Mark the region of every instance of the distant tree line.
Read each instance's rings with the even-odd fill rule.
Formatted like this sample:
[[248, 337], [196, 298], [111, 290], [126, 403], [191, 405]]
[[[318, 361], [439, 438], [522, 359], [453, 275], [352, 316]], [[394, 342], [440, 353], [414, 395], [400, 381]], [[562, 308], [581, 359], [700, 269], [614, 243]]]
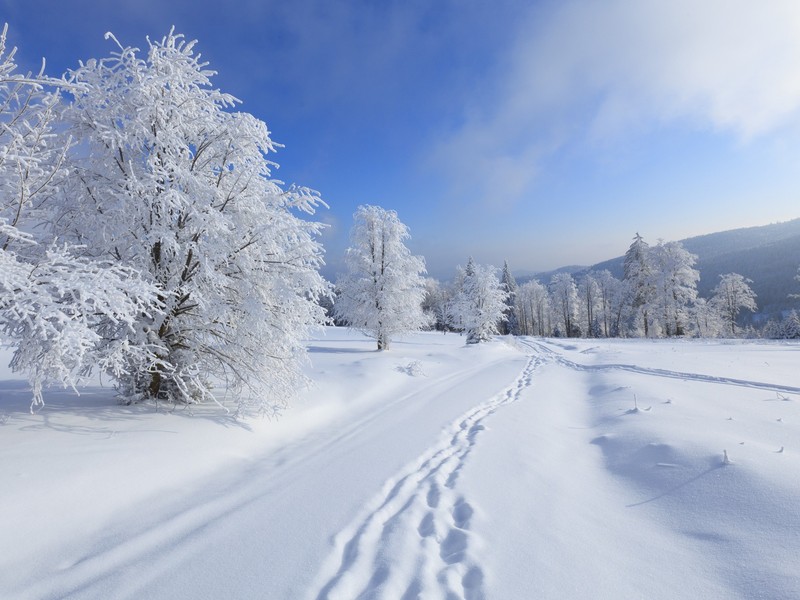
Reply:
[[[568, 273], [557, 273], [546, 285], [536, 279], [517, 285], [506, 261], [502, 270], [475, 263], [471, 257], [465, 267], [458, 266], [452, 283], [443, 283], [431, 278], [423, 279], [424, 271], [418, 265], [407, 274], [421, 298], [421, 309], [426, 318], [421, 320], [415, 312], [411, 322], [441, 331], [464, 332], [468, 344], [484, 341], [494, 334], [599, 338], [626, 337], [734, 337], [759, 334], [750, 327], [744, 328], [740, 325], [742, 314], [757, 311], [756, 295], [751, 288], [752, 281], [737, 273], [721, 274], [709, 298], [698, 297], [699, 272], [694, 268], [697, 257], [684, 249], [681, 243], [660, 241], [652, 247], [637, 233], [624, 256], [624, 277], [618, 280], [608, 270], [590, 271], [577, 278]], [[800, 337], [800, 320], [794, 311], [778, 322], [770, 322], [760, 333], [765, 336], [787, 338]], [[347, 298], [353, 295], [352, 273], [337, 284], [337, 297]], [[343, 323], [363, 326], [364, 319], [342, 318]], [[372, 301], [363, 303], [367, 308], [381, 304], [376, 294]], [[333, 313], [341, 318], [347, 316], [348, 309], [338, 308]], [[400, 305], [416, 310], [417, 304], [404, 301]], [[374, 255], [371, 246], [367, 254]]]
[[744, 335], [789, 338], [800, 337], [800, 320], [794, 311], [779, 321], [771, 321], [759, 332], [741, 325], [743, 315], [757, 310], [756, 296], [751, 287], [752, 281], [736, 273], [722, 274], [708, 299], [699, 297], [697, 291], [699, 273], [694, 267], [697, 257], [685, 250], [679, 242], [659, 242], [652, 247], [637, 233], [624, 256], [624, 276], [619, 280], [607, 270], [590, 271], [577, 278], [568, 273], [558, 273], [546, 284], [535, 279], [518, 286], [506, 262], [502, 270], [476, 264], [470, 257], [466, 267], [458, 267], [453, 282], [445, 283], [429, 278], [424, 280], [425, 292], [422, 307], [432, 328], [441, 331], [465, 332], [469, 343], [485, 339], [489, 333], [542, 336], [603, 338], [618, 337], [735, 337]]

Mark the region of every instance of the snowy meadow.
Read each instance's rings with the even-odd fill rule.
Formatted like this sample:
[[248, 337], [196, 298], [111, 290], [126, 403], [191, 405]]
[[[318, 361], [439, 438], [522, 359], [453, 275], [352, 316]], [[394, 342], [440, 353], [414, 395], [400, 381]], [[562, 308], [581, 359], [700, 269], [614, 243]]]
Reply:
[[187, 406], [153, 402], [119, 407], [112, 390], [95, 382], [79, 391], [45, 390], [45, 406], [31, 415], [29, 383], [6, 369], [0, 372], [0, 531], [0, 588], [3, 598], [537, 598], [795, 598], [800, 596], [800, 513], [800, 383], [797, 379], [798, 344], [790, 342], [663, 340], [577, 340], [501, 337], [470, 347], [459, 334], [418, 333], [396, 340], [389, 352], [376, 352], [373, 341], [348, 328], [325, 328], [306, 341], [311, 361], [305, 373], [314, 383], [277, 419], [237, 419], [212, 403]]

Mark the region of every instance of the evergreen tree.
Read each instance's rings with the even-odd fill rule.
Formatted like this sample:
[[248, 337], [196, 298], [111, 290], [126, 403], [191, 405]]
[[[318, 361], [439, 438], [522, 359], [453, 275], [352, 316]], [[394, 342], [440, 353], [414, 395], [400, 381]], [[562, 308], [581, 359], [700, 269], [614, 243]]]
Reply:
[[637, 232], [631, 245], [625, 254], [623, 263], [624, 273], [624, 279], [631, 288], [631, 302], [635, 313], [641, 321], [645, 337], [650, 336], [650, 309], [654, 294], [653, 280], [649, 246]]
[[509, 268], [508, 262], [506, 259], [500, 280], [502, 289], [506, 294], [506, 308], [504, 312], [505, 319], [501, 324], [501, 333], [505, 335], [519, 335], [519, 321], [516, 304], [516, 300], [518, 285]]
[[476, 264], [470, 256], [466, 267], [457, 277], [460, 282], [459, 290], [454, 303], [454, 313], [458, 322], [467, 334], [466, 344], [474, 344], [489, 340], [492, 335], [498, 333], [498, 324], [503, 321], [507, 295], [497, 277], [495, 267]]

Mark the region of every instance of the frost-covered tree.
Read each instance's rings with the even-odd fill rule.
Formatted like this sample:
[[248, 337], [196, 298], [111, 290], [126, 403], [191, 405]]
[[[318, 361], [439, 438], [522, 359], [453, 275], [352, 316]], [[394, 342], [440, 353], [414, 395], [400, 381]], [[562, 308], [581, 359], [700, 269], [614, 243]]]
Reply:
[[11, 367], [28, 375], [32, 389], [32, 409], [43, 403], [42, 392], [44, 384], [52, 383], [75, 387], [94, 367], [117, 375], [134, 355], [147, 355], [147, 351], [114, 343], [119, 331], [128, 330], [141, 315], [149, 313], [154, 296], [152, 288], [140, 280], [136, 272], [107, 260], [93, 260], [75, 256], [81, 249], [56, 240], [53, 227], [58, 192], [66, 177], [65, 156], [73, 144], [69, 138], [59, 139], [57, 131], [63, 99], [57, 87], [61, 82], [50, 79], [41, 72], [35, 75], [16, 73], [15, 50], [6, 51], [7, 27], [3, 27], [0, 39], [0, 343], [9, 344], [14, 350]]
[[631, 304], [637, 319], [640, 323], [645, 337], [650, 335], [651, 316], [650, 312], [654, 295], [653, 279], [649, 245], [644, 240], [637, 232], [630, 247], [625, 253], [623, 265], [624, 269], [624, 279], [627, 283], [631, 291]]
[[800, 339], [800, 316], [796, 310], [792, 310], [779, 321], [770, 320], [765, 327], [763, 333], [764, 337], [772, 339]]
[[559, 273], [553, 276], [550, 284], [551, 304], [557, 320], [559, 324], [559, 330], [563, 327], [562, 335], [566, 337], [576, 337], [580, 336], [580, 331], [577, 325], [578, 296], [577, 287], [571, 274], [567, 273]]
[[507, 294], [506, 301], [505, 319], [501, 324], [501, 333], [505, 335], [509, 334], [514, 335], [519, 335], [519, 321], [516, 306], [517, 283], [509, 268], [508, 261], [505, 260], [500, 280], [502, 289]]
[[736, 336], [736, 321], [742, 309], [757, 311], [756, 295], [749, 285], [753, 281], [735, 273], [720, 275], [720, 281], [712, 292], [713, 294], [712, 301], [719, 311], [722, 318], [732, 336]]
[[133, 330], [137, 319], [150, 311], [155, 298], [152, 288], [138, 278], [136, 273], [106, 261], [95, 261], [76, 258], [67, 247], [50, 246], [43, 255], [40, 262], [32, 264], [8, 252], [0, 252], [0, 339], [9, 342], [15, 349], [10, 367], [28, 374], [33, 394], [32, 409], [43, 404], [42, 391], [44, 385], [51, 382], [73, 387], [96, 368], [115, 376], [122, 376], [132, 358], [148, 359], [150, 355], [146, 348], [129, 347], [117, 339], [122, 335]]
[[436, 330], [446, 332], [450, 324], [450, 308], [453, 298], [453, 291], [451, 286], [443, 283], [433, 278], [425, 278], [425, 297], [422, 304], [423, 311], [428, 319], [432, 327]]
[[334, 307], [335, 315], [350, 325], [359, 329], [376, 340], [378, 350], [388, 349], [391, 339], [399, 334], [418, 330], [429, 324], [429, 320], [423, 311], [422, 304], [426, 294], [424, 258], [412, 255], [404, 243], [410, 236], [408, 227], [401, 222], [395, 212], [375, 206], [359, 206], [354, 216], [354, 225], [351, 231], [351, 246], [347, 249], [345, 259], [347, 271], [337, 282], [338, 297]]
[[595, 274], [594, 280], [597, 286], [597, 299], [600, 313], [599, 320], [603, 337], [616, 337], [622, 334], [621, 325], [627, 304], [624, 283], [616, 278], [607, 270], [603, 270]]
[[529, 335], [544, 336], [551, 334], [550, 319], [550, 299], [546, 287], [536, 280], [531, 280], [519, 287], [516, 301], [522, 335]]
[[713, 302], [709, 301], [704, 298], [697, 298], [694, 302], [691, 308], [691, 323], [694, 331], [694, 335], [701, 338], [707, 338], [716, 337], [722, 334], [724, 328], [724, 324], [718, 306]]
[[683, 335], [690, 318], [689, 313], [690, 304], [697, 298], [697, 282], [699, 278], [699, 272], [693, 268], [697, 257], [685, 250], [679, 242], [660, 242], [650, 250], [650, 271], [652, 292], [650, 314], [660, 323], [663, 334], [667, 336]]
[[454, 304], [454, 314], [457, 321], [466, 333], [467, 337], [466, 344], [473, 344], [489, 340], [492, 335], [498, 333], [498, 326], [505, 318], [506, 301], [507, 295], [498, 279], [495, 267], [476, 264], [470, 256], [466, 268], [459, 268], [460, 273], [456, 275], [459, 285]]
[[[5, 228], [0, 237], [0, 249], [8, 250], [22, 240], [14, 231], [26, 231], [28, 241], [42, 241], [48, 235], [44, 229], [35, 227], [39, 221], [47, 221], [47, 201], [65, 174], [62, 166], [65, 154], [71, 144], [70, 140], [59, 141], [56, 131], [61, 105], [61, 95], [57, 87], [58, 82], [46, 77], [42, 71], [35, 75], [18, 73], [15, 59], [16, 48], [7, 49], [7, 26], [4, 26], [0, 39], [0, 214]], [[29, 247], [28, 250], [37, 251], [39, 247]]]
[[299, 217], [298, 213], [311, 214], [321, 202], [317, 194], [305, 188], [284, 188], [270, 175], [274, 164], [266, 157], [276, 149], [265, 124], [249, 114], [234, 110], [239, 101], [211, 86], [213, 73], [194, 51], [195, 44], [172, 32], [149, 45], [143, 57], [137, 48], [124, 47], [108, 34], [118, 48], [107, 58], [84, 62], [66, 78], [73, 100], [64, 112], [64, 132], [80, 142], [69, 158], [69, 173], [60, 195], [60, 213], [54, 221], [58, 238], [83, 247], [85, 260], [108, 261], [139, 272], [142, 279], [158, 291], [152, 312], [142, 313], [132, 326], [117, 330], [110, 343], [148, 350], [149, 355], [134, 354], [118, 375], [121, 392], [129, 401], [151, 398], [190, 403], [213, 397], [213, 379], [221, 381], [228, 392], [240, 398], [240, 408], [270, 409], [285, 402], [304, 379], [299, 366], [305, 355], [304, 342], [310, 327], [324, 321], [324, 311], [316, 300], [327, 288], [317, 269], [322, 263], [322, 249], [316, 238], [321, 225]]
[[590, 271], [584, 275], [581, 279], [577, 287], [580, 310], [579, 311], [581, 327], [588, 337], [598, 337], [602, 335], [602, 329], [598, 315], [600, 308], [600, 292], [595, 273]]

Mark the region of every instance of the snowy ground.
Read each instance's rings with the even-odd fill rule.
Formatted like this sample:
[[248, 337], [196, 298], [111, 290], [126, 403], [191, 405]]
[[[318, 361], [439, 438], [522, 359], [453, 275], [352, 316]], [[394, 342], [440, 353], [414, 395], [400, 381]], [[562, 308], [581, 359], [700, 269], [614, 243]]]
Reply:
[[117, 407], [108, 388], [87, 388], [80, 397], [57, 391], [46, 394], [47, 407], [31, 416], [25, 383], [0, 369], [0, 598], [297, 598], [301, 599], [406, 598], [720, 598], [800, 598], [800, 346], [791, 344], [672, 341], [506, 340], [468, 349], [458, 335], [420, 334], [396, 343], [390, 352], [374, 353], [372, 342], [349, 330], [331, 330], [309, 343], [315, 385], [279, 420], [236, 421], [214, 407], [168, 411], [151, 407]]

